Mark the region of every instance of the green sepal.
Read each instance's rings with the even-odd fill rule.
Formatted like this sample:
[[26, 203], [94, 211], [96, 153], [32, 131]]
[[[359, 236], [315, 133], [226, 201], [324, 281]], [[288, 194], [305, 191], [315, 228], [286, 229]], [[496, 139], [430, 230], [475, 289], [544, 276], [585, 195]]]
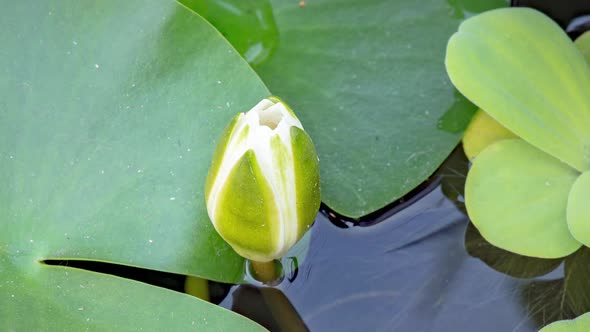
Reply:
[[237, 114], [237, 115], [233, 117], [231, 121], [224, 129], [222, 134], [219, 139], [219, 141], [216, 146], [211, 165], [208, 172], [205, 185], [205, 196], [208, 201], [209, 195], [219, 171], [220, 166], [223, 159], [226, 148], [234, 131], [239, 118], [240, 118], [241, 114]]
[[299, 238], [312, 225], [320, 205], [321, 199], [320, 193], [319, 162], [315, 148], [311, 139], [306, 132], [297, 127], [290, 127], [291, 139], [294, 162], [296, 200], [299, 228]]
[[236, 252], [246, 258], [257, 261], [270, 261], [277, 250], [280, 229], [278, 208], [271, 188], [260, 167], [253, 150], [248, 150], [240, 159], [231, 171], [220, 190], [215, 210], [215, 218], [214, 223], [215, 227], [224, 240], [229, 243]]

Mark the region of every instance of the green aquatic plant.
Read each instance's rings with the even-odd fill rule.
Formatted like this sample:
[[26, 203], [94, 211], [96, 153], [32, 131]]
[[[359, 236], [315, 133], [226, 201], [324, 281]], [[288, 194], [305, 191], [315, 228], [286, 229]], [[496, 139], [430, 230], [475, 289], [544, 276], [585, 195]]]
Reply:
[[531, 9], [518, 8], [492, 10], [466, 20], [448, 42], [446, 58], [446, 67], [451, 80], [461, 93], [520, 138], [501, 140], [485, 148], [474, 160], [467, 177], [465, 196], [467, 211], [475, 226], [489, 242], [501, 248], [523, 255], [546, 258], [563, 257], [577, 250], [582, 244], [590, 246], [590, 227], [587, 201], [590, 196], [590, 96], [590, 69], [582, 54], [558, 25], [541, 13]]

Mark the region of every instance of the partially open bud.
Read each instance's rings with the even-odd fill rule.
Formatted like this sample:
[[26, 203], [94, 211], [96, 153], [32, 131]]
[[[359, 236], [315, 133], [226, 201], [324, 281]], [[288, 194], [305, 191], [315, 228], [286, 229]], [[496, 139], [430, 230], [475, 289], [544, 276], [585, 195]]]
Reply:
[[267, 262], [281, 257], [300, 239], [313, 222], [320, 205], [319, 164], [316, 151], [310, 138], [295, 115], [282, 101], [274, 96], [263, 100], [248, 112], [236, 115], [226, 129], [218, 144], [206, 182], [206, 197], [208, 214], [215, 228], [224, 240], [229, 243], [238, 254], [253, 261]]

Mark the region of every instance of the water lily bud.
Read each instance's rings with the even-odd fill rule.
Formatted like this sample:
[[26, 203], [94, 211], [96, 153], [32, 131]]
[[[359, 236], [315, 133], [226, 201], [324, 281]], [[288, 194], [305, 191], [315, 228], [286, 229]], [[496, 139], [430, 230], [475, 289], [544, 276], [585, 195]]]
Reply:
[[236, 115], [225, 130], [218, 144], [206, 182], [206, 197], [208, 214], [215, 228], [224, 240], [229, 243], [238, 254], [253, 261], [267, 262], [281, 257], [300, 239], [313, 222], [320, 205], [319, 163], [316, 151], [310, 138], [293, 112], [279, 98], [271, 97], [261, 101], [248, 112]]

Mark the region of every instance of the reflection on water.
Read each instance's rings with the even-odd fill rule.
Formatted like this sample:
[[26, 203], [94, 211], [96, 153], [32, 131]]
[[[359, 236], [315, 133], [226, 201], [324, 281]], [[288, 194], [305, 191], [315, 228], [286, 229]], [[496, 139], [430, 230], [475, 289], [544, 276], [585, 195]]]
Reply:
[[231, 309], [236, 312], [248, 317], [256, 321], [270, 331], [281, 331], [304, 332], [309, 330], [295, 309], [282, 291], [274, 288], [264, 287], [256, 287], [249, 285], [240, 285], [232, 294], [233, 299]]
[[557, 278], [553, 278], [549, 280], [538, 280], [534, 279], [526, 283], [521, 290], [521, 295], [530, 317], [540, 326], [544, 326], [551, 322], [564, 319], [572, 319], [584, 313], [590, 311], [590, 249], [583, 247], [575, 253], [565, 258], [564, 267], [565, 272], [560, 274]]
[[278, 44], [278, 32], [269, 0], [179, 0], [181, 3], [194, 10], [217, 28], [243, 57], [252, 65], [255, 66], [262, 63], [272, 55]]
[[565, 274], [564, 279], [565, 299], [576, 316], [580, 315], [583, 313], [590, 311], [590, 249], [587, 247], [582, 247], [577, 252], [565, 258]]
[[246, 269], [245, 280], [250, 283], [253, 284], [271, 286], [275, 286], [279, 284], [283, 281], [284, 277], [284, 271], [282, 263], [280, 260], [274, 260], [270, 262], [266, 262], [262, 263], [249, 260], [245, 260]]

